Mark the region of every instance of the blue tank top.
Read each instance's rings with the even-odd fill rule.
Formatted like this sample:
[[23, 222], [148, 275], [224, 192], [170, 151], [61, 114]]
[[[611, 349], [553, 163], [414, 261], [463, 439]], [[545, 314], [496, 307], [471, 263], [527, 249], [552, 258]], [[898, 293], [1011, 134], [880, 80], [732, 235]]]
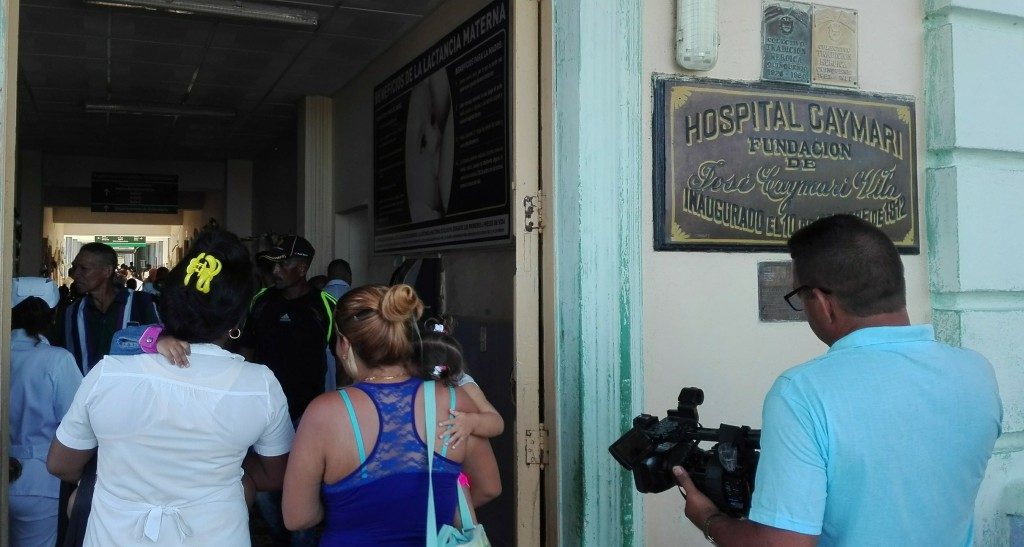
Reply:
[[[416, 430], [414, 409], [416, 393], [423, 382], [419, 379], [411, 379], [401, 383], [385, 384], [361, 383], [354, 386], [367, 394], [374, 403], [380, 422], [377, 442], [362, 464], [349, 475], [332, 484], [325, 484], [322, 489], [326, 520], [326, 527], [320, 541], [320, 546], [424, 546], [428, 487], [428, 474], [425, 442]], [[433, 485], [437, 526], [452, 522], [458, 501], [456, 488], [461, 465], [435, 453], [433, 468]], [[438, 406], [447, 402], [440, 398]]]

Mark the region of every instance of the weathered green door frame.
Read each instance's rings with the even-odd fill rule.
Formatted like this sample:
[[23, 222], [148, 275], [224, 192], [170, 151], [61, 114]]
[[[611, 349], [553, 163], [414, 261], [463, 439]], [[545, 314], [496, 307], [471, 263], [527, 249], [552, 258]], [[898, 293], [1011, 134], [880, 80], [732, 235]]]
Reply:
[[0, 0], [0, 241], [5, 251], [0, 254], [0, 509], [0, 531], [0, 547], [7, 547], [9, 539], [6, 532], [9, 528], [7, 507], [8, 461], [10, 450], [9, 415], [10, 349], [10, 309], [13, 268], [13, 248], [9, 245], [13, 240], [13, 230], [15, 187], [15, 139], [18, 20], [19, 0]]
[[553, 0], [548, 8], [551, 25], [551, 76], [553, 91], [551, 180], [550, 187], [552, 244], [550, 256], [554, 263], [554, 339], [544, 342], [554, 344], [555, 420], [553, 431], [557, 499], [549, 517], [557, 519], [557, 540], [560, 545], [640, 545], [643, 541], [641, 503], [630, 478], [609, 455], [607, 448], [628, 426], [641, 407], [643, 378], [641, 315], [642, 121], [642, 3], [631, 0], [612, 0], [582, 4], [576, 0]]

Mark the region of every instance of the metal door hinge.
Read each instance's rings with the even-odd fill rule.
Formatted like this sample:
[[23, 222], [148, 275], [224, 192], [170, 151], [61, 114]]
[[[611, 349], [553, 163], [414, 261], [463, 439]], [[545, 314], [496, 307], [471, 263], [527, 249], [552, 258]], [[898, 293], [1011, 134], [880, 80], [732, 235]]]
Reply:
[[534, 465], [540, 466], [540, 469], [544, 469], [548, 461], [548, 453], [547, 442], [548, 432], [543, 424], [539, 424], [538, 429], [527, 429], [525, 435], [526, 464], [529, 466]]
[[543, 209], [544, 195], [539, 193], [534, 195], [528, 195], [523, 198], [524, 216], [524, 231], [529, 232], [536, 231], [541, 234], [544, 226], [543, 221]]

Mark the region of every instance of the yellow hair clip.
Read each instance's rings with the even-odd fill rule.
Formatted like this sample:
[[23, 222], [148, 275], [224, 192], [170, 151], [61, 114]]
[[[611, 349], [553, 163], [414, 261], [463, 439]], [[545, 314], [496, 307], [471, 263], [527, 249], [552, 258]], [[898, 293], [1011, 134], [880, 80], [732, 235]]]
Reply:
[[197, 290], [205, 294], [209, 293], [211, 280], [220, 273], [222, 266], [220, 261], [213, 256], [205, 253], [201, 253], [192, 259], [186, 269], [186, 275], [183, 282], [187, 286], [193, 274], [196, 274], [197, 278], [195, 286]]

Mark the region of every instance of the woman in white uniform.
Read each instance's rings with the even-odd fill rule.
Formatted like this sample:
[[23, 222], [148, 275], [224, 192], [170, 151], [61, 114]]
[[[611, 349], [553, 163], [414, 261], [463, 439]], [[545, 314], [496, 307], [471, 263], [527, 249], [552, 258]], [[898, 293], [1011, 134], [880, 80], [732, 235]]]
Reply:
[[70, 406], [82, 379], [72, 354], [62, 348], [51, 346], [42, 333], [52, 324], [53, 310], [59, 299], [59, 290], [52, 280], [44, 278], [15, 278], [13, 282], [12, 301], [10, 416], [11, 455], [21, 463], [22, 475], [9, 486], [9, 539], [12, 547], [52, 547], [56, 543], [58, 503], [60, 480], [46, 472], [46, 455], [58, 424]]
[[172, 545], [249, 546], [250, 539], [244, 489], [279, 490], [294, 433], [283, 392], [272, 372], [222, 348], [226, 342], [241, 335], [238, 327], [253, 292], [251, 264], [248, 251], [232, 233], [215, 230], [201, 232], [190, 251], [168, 275], [159, 308], [167, 333], [192, 345], [188, 368], [179, 368], [158, 354], [105, 357], [85, 378], [71, 408], [58, 429], [47, 460], [50, 471], [66, 480], [74, 480], [97, 446], [99, 452], [97, 482], [84, 542], [85, 546]]

